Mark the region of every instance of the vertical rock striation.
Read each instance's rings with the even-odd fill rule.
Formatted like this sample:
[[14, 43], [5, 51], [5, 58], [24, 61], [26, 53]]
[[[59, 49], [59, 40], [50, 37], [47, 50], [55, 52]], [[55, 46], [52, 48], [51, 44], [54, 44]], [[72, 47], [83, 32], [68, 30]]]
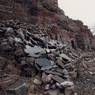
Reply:
[[69, 44], [71, 47], [72, 48], [76, 49], [79, 48], [83, 50], [87, 50], [91, 49], [92, 34], [91, 33], [87, 26], [82, 23], [81, 21], [77, 20], [73, 20], [64, 14], [64, 10], [63, 12], [59, 7], [58, 9], [58, 0], [0, 0], [0, 20], [9, 20], [13, 19], [17, 20], [17, 19], [21, 21], [28, 22], [28, 23], [41, 25], [43, 27], [50, 28], [47, 34], [52, 38], [55, 39], [59, 40], [64, 43]]

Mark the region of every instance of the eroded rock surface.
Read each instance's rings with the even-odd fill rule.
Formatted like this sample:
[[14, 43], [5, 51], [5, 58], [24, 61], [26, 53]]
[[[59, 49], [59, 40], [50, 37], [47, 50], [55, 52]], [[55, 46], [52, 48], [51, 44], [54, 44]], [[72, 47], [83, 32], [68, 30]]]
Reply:
[[77, 20], [73, 20], [64, 14], [64, 11], [59, 8], [58, 5], [58, 1], [56, 0], [0, 0], [0, 20], [9, 20], [13, 19], [17, 20], [19, 19], [20, 21], [27, 22], [34, 24], [44, 25], [42, 26], [44, 27], [43, 31], [46, 32], [48, 31], [48, 36], [49, 34], [50, 38], [58, 40], [62, 42], [63, 43], [69, 44], [71, 47], [75, 49], [80, 48], [83, 50], [90, 50], [91, 48], [92, 35], [90, 31], [86, 25], [82, 25], [84, 24], [82, 22]]
[[[6, 93], [9, 95], [20, 95], [24, 94], [35, 95], [76, 95], [80, 93], [75, 89], [75, 83], [79, 88], [76, 89], [81, 89], [81, 86], [78, 86], [80, 80], [76, 81], [74, 81], [78, 76], [79, 72], [83, 75], [82, 69], [83, 70], [85, 69], [81, 68], [80, 70], [82, 71], [79, 71], [79, 63], [81, 63], [81, 53], [83, 53], [83, 51], [91, 50], [92, 48], [92, 34], [86, 25], [84, 25], [81, 21], [77, 20], [73, 20], [67, 16], [65, 14], [59, 7], [58, 9], [58, 4], [57, 0], [0, 0], [0, 95], [6, 95]], [[86, 64], [87, 63], [83, 64], [84, 60], [82, 63], [82, 67], [86, 68], [85, 70], [87, 70]], [[89, 68], [88, 73], [93, 74], [94, 69], [92, 70], [91, 71]], [[93, 63], [90, 68], [94, 68]], [[17, 83], [18, 85], [14, 84]], [[89, 63], [88, 66], [90, 66]]]
[[[76, 56], [77, 55], [73, 53], [69, 47], [69, 49], [60, 42], [59, 41], [50, 39], [49, 36], [44, 34], [43, 31], [38, 32], [36, 29], [40, 30], [41, 26], [40, 27], [36, 25], [27, 27], [23, 24], [16, 24], [16, 21], [7, 21], [9, 22], [8, 26], [6, 26], [6, 22], [4, 22], [0, 25], [1, 35], [2, 35], [0, 38], [0, 62], [0, 73], [2, 73], [0, 77], [0, 85], [3, 90], [5, 87], [5, 92], [8, 93], [17, 93], [17, 95], [22, 95], [21, 89], [24, 89], [25, 92], [25, 94], [30, 85], [31, 88], [32, 86], [32, 93], [39, 95], [38, 93], [41, 93], [42, 95], [51, 93], [51, 90], [58, 90], [58, 93], [62, 93], [64, 94], [69, 92], [65, 91], [68, 90], [70, 91], [69, 95], [74, 95], [74, 84], [72, 80], [73, 80], [73, 74], [76, 74], [77, 76], [77, 72], [74, 72], [75, 70], [75, 63], [73, 63], [75, 60]], [[19, 84], [17, 86], [13, 83], [19, 81], [19, 79], [21, 80]], [[28, 80], [31, 80], [30, 84], [28, 86], [26, 85]], [[10, 91], [12, 91], [11, 87], [15, 87], [13, 88], [13, 92]], [[43, 90], [41, 91], [43, 92], [39, 92], [39, 89]], [[18, 25], [19, 27], [20, 28], [14, 27]], [[20, 92], [18, 94], [18, 87]], [[5, 79], [2, 78], [6, 75]], [[18, 76], [16, 80], [15, 78], [16, 78], [15, 76]], [[70, 74], [72, 71], [72, 75]], [[75, 79], [77, 77], [76, 75]], [[17, 90], [14, 89], [17, 88]], [[8, 80], [9, 77], [9, 82]], [[22, 27], [23, 25], [23, 29]], [[47, 37], [47, 41], [46, 39]], [[35, 91], [36, 89], [36, 93]]]

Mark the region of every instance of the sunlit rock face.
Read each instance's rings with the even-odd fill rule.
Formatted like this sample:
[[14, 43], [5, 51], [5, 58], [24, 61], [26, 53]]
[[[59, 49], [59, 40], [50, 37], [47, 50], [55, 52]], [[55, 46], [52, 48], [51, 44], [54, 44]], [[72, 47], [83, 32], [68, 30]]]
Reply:
[[[33, 24], [37, 24], [43, 27], [43, 28], [47, 28], [48, 34], [52, 39], [56, 39], [64, 43], [65, 43], [69, 44], [72, 48], [77, 49], [75, 48], [80, 48], [85, 50], [86, 49], [90, 49], [92, 37], [92, 35], [90, 31], [87, 26], [83, 25], [84, 24], [80, 21], [73, 20], [64, 14], [64, 11], [59, 8], [58, 7], [58, 0], [0, 0], [0, 20], [10, 20], [14, 19]], [[81, 40], [79, 39], [81, 36]], [[49, 32], [48, 30], [49, 28]]]

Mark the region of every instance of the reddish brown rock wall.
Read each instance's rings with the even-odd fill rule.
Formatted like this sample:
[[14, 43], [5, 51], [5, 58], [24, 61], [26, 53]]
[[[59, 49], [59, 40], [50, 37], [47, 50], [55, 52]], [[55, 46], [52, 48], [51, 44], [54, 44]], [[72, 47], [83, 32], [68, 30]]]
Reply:
[[58, 8], [58, 1], [56, 0], [0, 0], [0, 20], [7, 20], [14, 19], [18, 19], [22, 21], [31, 22], [33, 24], [38, 24], [41, 25], [42, 23], [44, 28], [45, 26], [46, 25], [51, 26], [51, 31], [49, 31], [48, 35], [54, 39], [57, 39], [63, 42], [64, 43], [68, 43], [74, 48], [80, 48], [85, 50], [86, 49], [90, 49], [92, 39], [92, 35], [90, 31], [87, 26], [83, 25], [84, 24], [80, 21], [77, 21], [73, 20], [66, 16], [65, 16], [63, 11]]

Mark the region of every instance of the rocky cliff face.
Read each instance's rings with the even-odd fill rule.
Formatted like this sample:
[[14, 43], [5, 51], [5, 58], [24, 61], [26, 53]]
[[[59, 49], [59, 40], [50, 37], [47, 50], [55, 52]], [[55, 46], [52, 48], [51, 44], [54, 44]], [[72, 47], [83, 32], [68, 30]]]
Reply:
[[56, 39], [64, 43], [68, 44], [73, 48], [75, 49], [80, 48], [85, 50], [86, 49], [90, 49], [91, 43], [91, 39], [92, 35], [90, 31], [87, 26], [83, 25], [84, 24], [80, 21], [77, 21], [73, 20], [66, 16], [62, 10], [58, 8], [58, 1], [56, 0], [0, 0], [0, 16], [1, 20], [5, 20], [18, 19], [21, 21], [28, 22], [33, 24], [37, 24], [41, 26], [41, 27], [45, 29], [45, 33], [46, 31], [49, 37], [53, 39]]
[[[63, 11], [59, 8], [58, 9], [58, 4], [57, 0], [0, 0], [0, 95], [55, 95], [77, 95], [77, 91], [76, 93], [75, 88], [76, 87], [73, 80], [74, 80], [78, 77], [79, 79], [79, 75], [83, 78], [84, 78], [84, 74], [88, 72], [88, 74], [90, 74], [94, 76], [94, 69], [90, 71], [90, 68], [88, 71], [88, 69], [89, 64], [88, 63], [91, 62], [88, 56], [93, 56], [93, 63], [94, 63], [94, 59], [95, 54], [93, 53], [87, 53], [87, 56], [84, 52], [80, 50], [79, 51], [76, 49], [88, 50], [92, 49], [91, 48], [92, 37], [94, 43], [95, 39], [93, 38], [91, 33], [87, 26], [83, 25], [84, 24], [80, 21], [73, 20], [66, 16]], [[86, 87], [85, 83], [87, 83], [87, 89], [88, 87], [88, 80], [86, 81], [85, 80], [90, 78], [85, 77], [84, 83], [81, 82], [81, 87], [80, 84], [80, 79], [79, 81], [78, 92], [81, 93], [79, 88], [83, 88], [83, 93], [86, 92], [84, 88]], [[93, 88], [93, 83], [95, 82], [91, 80], [91, 84], [89, 80], [90, 89], [90, 93], [94, 93], [92, 89], [91, 91], [91, 85]], [[94, 67], [94, 64], [93, 64], [89, 68]], [[89, 90], [88, 92], [84, 95], [88, 95]], [[87, 65], [85, 64], [86, 62], [88, 65]], [[83, 62], [80, 61], [83, 60]], [[85, 87], [82, 86], [85, 85]]]

